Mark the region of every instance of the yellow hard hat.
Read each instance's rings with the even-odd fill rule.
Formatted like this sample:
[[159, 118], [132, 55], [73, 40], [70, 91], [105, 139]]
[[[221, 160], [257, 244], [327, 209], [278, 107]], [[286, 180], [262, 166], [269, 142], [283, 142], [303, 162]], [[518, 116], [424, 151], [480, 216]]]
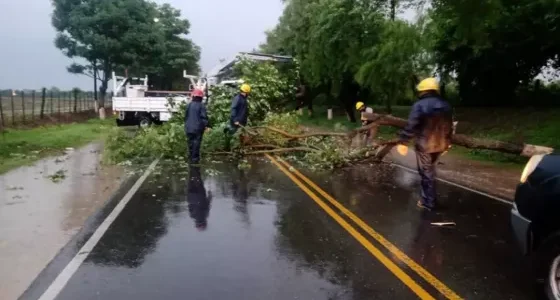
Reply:
[[248, 93], [247, 94], [251, 92], [251, 87], [247, 84], [242, 84], [240, 88], [240, 91], [244, 93]]
[[357, 102], [356, 105], [356, 110], [360, 110], [365, 104], [362, 102]]
[[436, 78], [431, 77], [423, 80], [418, 84], [417, 89], [420, 92], [432, 90], [437, 91], [439, 92], [440, 88], [439, 84]]

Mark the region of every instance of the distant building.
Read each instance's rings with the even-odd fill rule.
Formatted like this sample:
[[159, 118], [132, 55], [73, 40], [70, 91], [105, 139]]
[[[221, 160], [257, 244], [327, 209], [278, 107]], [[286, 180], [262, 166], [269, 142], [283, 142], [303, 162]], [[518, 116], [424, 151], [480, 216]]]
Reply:
[[289, 56], [272, 55], [266, 54], [247, 52], [240, 52], [232, 58], [228, 60], [220, 60], [220, 64], [214, 68], [208, 73], [206, 77], [208, 81], [209, 85], [213, 85], [220, 84], [226, 82], [234, 82], [239, 80], [235, 76], [233, 67], [239, 60], [244, 59], [248, 59], [258, 61], [267, 61], [285, 63], [289, 63], [293, 61], [293, 58]]

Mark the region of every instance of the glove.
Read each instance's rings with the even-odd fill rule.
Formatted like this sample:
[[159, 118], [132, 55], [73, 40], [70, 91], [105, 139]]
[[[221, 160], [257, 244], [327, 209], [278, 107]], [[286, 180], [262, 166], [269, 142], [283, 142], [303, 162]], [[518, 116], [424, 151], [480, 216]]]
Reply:
[[398, 144], [400, 145], [397, 145], [397, 152], [402, 156], [406, 156], [408, 153], [408, 146], [402, 144]]

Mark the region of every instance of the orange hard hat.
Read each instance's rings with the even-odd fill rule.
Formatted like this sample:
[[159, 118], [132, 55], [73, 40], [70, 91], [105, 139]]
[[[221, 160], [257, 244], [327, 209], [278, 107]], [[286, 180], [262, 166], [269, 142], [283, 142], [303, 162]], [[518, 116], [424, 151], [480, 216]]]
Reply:
[[199, 89], [195, 89], [192, 93], [192, 96], [195, 97], [204, 97], [204, 93], [203, 91]]

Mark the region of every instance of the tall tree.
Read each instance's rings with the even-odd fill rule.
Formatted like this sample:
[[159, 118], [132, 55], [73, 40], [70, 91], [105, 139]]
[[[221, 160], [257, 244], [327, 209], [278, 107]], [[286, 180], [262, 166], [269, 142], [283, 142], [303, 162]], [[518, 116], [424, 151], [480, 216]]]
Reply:
[[287, 54], [295, 55], [301, 63], [301, 73], [305, 81], [313, 87], [327, 87], [331, 90], [325, 92], [340, 100], [347, 112], [350, 119], [354, 121], [353, 107], [361, 88], [355, 81], [354, 76], [358, 70], [361, 63], [362, 48], [377, 42], [380, 31], [380, 26], [382, 19], [377, 7], [366, 1], [348, 0], [289, 0], [277, 27], [268, 33], [267, 42], [262, 48], [268, 51], [282, 51]]
[[457, 74], [462, 101], [466, 104], [477, 105], [509, 105], [515, 98], [515, 92], [520, 86], [527, 85], [552, 60], [557, 62], [560, 52], [560, 12], [560, 2], [553, 0], [484, 0], [480, 1], [456, 0], [433, 0], [432, 18], [435, 40], [434, 50], [439, 63]]
[[174, 8], [168, 4], [157, 7], [156, 28], [159, 40], [157, 47], [161, 47], [159, 54], [148, 58], [135, 68], [140, 72], [149, 73], [153, 83], [156, 88], [170, 90], [177, 87], [174, 86], [178, 80], [184, 82], [182, 75], [184, 70], [193, 75], [197, 75], [200, 71], [198, 63], [200, 56], [200, 48], [187, 38], [190, 28], [190, 23], [187, 19], [182, 19], [180, 10]]
[[407, 87], [414, 86], [418, 75], [424, 74], [429, 68], [429, 60], [426, 56], [423, 41], [420, 30], [417, 26], [407, 24], [406, 22], [397, 20], [393, 22], [385, 22], [384, 29], [379, 43], [364, 51], [364, 63], [359, 70], [356, 77], [360, 84], [370, 87], [385, 103], [387, 112], [392, 113], [392, 104], [406, 97]]
[[[74, 63], [68, 68], [70, 72], [89, 75], [100, 82], [99, 90], [100, 94], [99, 104], [100, 108], [100, 116], [104, 118], [104, 103], [112, 70], [130, 69], [132, 72], [161, 71], [155, 67], [163, 63], [165, 54], [169, 58], [178, 51], [187, 50], [185, 55], [189, 55], [189, 66], [195, 65], [200, 51], [191, 42], [185, 39], [179, 40], [174, 37], [188, 33], [188, 22], [178, 22], [177, 12], [167, 6], [159, 7], [153, 3], [142, 0], [52, 0], [54, 11], [52, 17], [52, 23], [58, 33], [54, 44], [66, 55], [71, 58], [78, 58], [85, 63]], [[164, 24], [158, 24], [159, 16]], [[181, 47], [174, 46], [182, 43]], [[183, 63], [180, 67], [188, 65]]]

